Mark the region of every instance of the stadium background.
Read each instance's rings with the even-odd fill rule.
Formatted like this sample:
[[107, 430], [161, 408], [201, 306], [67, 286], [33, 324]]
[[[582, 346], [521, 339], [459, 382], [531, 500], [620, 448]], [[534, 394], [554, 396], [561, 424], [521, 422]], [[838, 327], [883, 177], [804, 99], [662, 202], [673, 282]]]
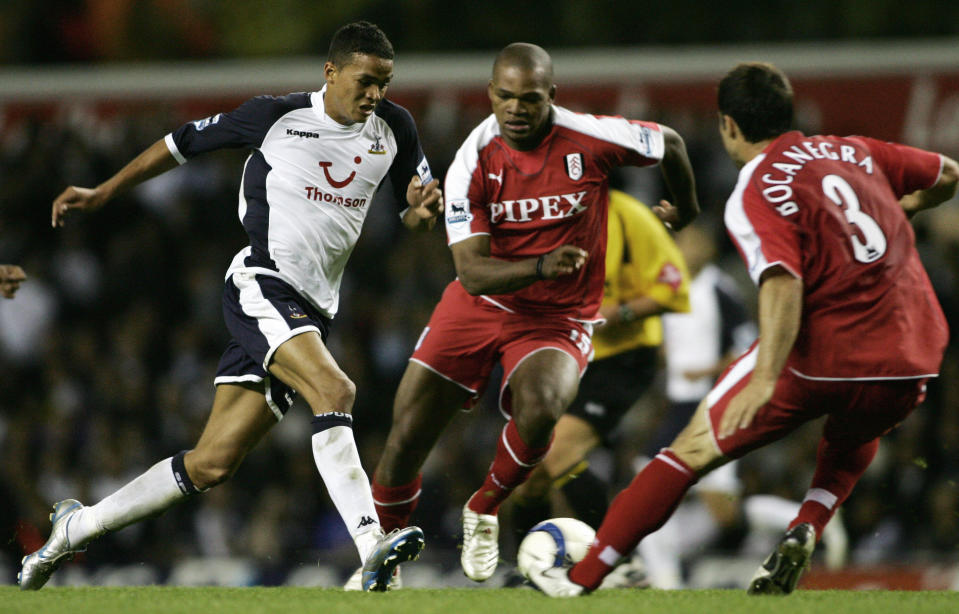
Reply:
[[[684, 134], [697, 175], [704, 221], [716, 230], [724, 267], [742, 280], [742, 267], [720, 229], [719, 213], [736, 177], [715, 133], [714, 82], [738, 60], [771, 59], [793, 75], [801, 126], [808, 131], [869, 134], [959, 155], [959, 4], [833, 1], [755, 3], [735, 0], [714, 8], [688, 0], [638, 8], [628, 2], [453, 3], [360, 1], [296, 2], [169, 0], [62, 0], [0, 5], [0, 262], [20, 263], [30, 277], [14, 301], [0, 302], [0, 510], [3, 527], [0, 582], [14, 582], [21, 546], [36, 547], [46, 538], [49, 502], [69, 496], [95, 502], [154, 462], [193, 443], [212, 401], [212, 374], [226, 337], [220, 313], [221, 274], [245, 237], [236, 218], [236, 190], [244, 152], [217, 152], [153, 180], [95, 215], [71, 217], [66, 229], [51, 230], [48, 204], [67, 184], [94, 185], [156, 139], [185, 121], [231, 108], [250, 95], [319, 88], [328, 36], [343, 22], [366, 17], [382, 26], [398, 51], [391, 97], [412, 110], [436, 176], [442, 176], [462, 138], [489, 111], [484, 89], [494, 51], [514, 39], [540, 43], [555, 55], [559, 103], [572, 109], [659, 120]], [[355, 551], [318, 478], [310, 452], [307, 410], [294, 411], [250, 456], [232, 481], [153, 520], [105, 538], [56, 578], [65, 583], [340, 583], [355, 564]], [[913, 587], [955, 587], [959, 529], [959, 349], [954, 341], [926, 405], [883, 443], [879, 456], [845, 507], [854, 570], [867, 580]], [[337, 360], [357, 384], [356, 427], [365, 465], [371, 472], [389, 424], [393, 392], [413, 344], [453, 270], [442, 232], [419, 237], [405, 233], [387, 207], [374, 207], [349, 265], [330, 346]], [[428, 532], [424, 562], [408, 569], [414, 584], [468, 584], [457, 568], [458, 511], [487, 468], [501, 419], [485, 405], [457, 420], [429, 460], [417, 522]], [[959, 316], [959, 205], [954, 201], [916, 222], [921, 252], [954, 330]], [[801, 498], [812, 468], [816, 428], [812, 427], [743, 463], [746, 490]], [[663, 400], [652, 394], [634, 412], [616, 454], [595, 459], [621, 487], [632, 474], [631, 462], [655, 424]], [[650, 202], [663, 192], [656, 173], [629, 172], [617, 179], [629, 191]], [[751, 571], [757, 560], [725, 559], [718, 569]], [[712, 576], [714, 584], [736, 581], [729, 573]]]

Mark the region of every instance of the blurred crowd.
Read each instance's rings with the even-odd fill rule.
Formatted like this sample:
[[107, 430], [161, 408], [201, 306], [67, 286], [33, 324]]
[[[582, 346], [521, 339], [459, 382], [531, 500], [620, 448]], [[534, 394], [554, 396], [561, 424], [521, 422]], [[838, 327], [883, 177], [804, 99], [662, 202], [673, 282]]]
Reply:
[[[245, 152], [219, 152], [197, 159], [143, 185], [94, 214], [70, 217], [62, 230], [49, 227], [50, 202], [66, 185], [92, 186], [106, 178], [139, 151], [188, 119], [170, 105], [142, 106], [109, 113], [75, 104], [6, 118], [0, 141], [0, 262], [20, 263], [30, 277], [13, 301], [0, 301], [0, 489], [3, 554], [8, 569], [46, 540], [50, 503], [68, 497], [94, 503], [160, 459], [191, 446], [201, 429], [213, 396], [213, 372], [228, 338], [220, 312], [223, 275], [229, 260], [247, 241], [236, 215], [238, 183]], [[249, 456], [232, 481], [161, 516], [100, 539], [83, 566], [147, 562], [164, 569], [185, 557], [240, 557], [257, 562], [257, 583], [281, 583], [294, 567], [325, 561], [349, 570], [357, 563], [351, 540], [326, 495], [312, 459], [308, 408], [297, 406]], [[404, 231], [389, 204], [375, 201], [346, 272], [340, 310], [328, 343], [337, 361], [356, 384], [355, 429], [365, 467], [371, 472], [390, 424], [393, 392], [423, 325], [454, 272], [442, 229], [418, 236]], [[853, 563], [954, 560], [959, 534], [959, 348], [954, 342], [923, 406], [883, 442], [878, 457], [844, 508]], [[492, 457], [502, 418], [489, 401], [456, 419], [427, 464], [421, 503], [413, 518], [426, 532], [429, 549], [455, 551], [462, 502], [478, 485]], [[740, 263], [721, 228], [721, 208], [734, 183], [737, 171], [722, 153], [712, 118], [661, 117], [685, 136], [698, 179], [704, 222], [722, 247], [720, 264], [751, 290]], [[744, 460], [741, 467], [746, 493], [769, 493], [801, 500], [812, 470], [819, 425], [813, 424], [791, 438]], [[956, 202], [916, 222], [921, 251], [954, 330], [959, 321], [959, 241]], [[621, 430], [616, 449], [597, 462], [616, 489], [625, 485], [664, 412], [665, 400], [656, 392], [641, 400]], [[413, 107], [435, 175], [442, 178], [455, 148], [484, 109], [456, 115], [438, 130]], [[655, 171], [633, 171], [617, 178], [620, 186], [650, 203], [663, 193]]]
[[42, 2], [0, 2], [0, 63], [14, 64], [194, 59], [311, 55], [324, 50], [333, 31], [343, 23], [361, 16], [383, 27], [396, 47], [406, 52], [496, 49], [516, 40], [533, 40], [546, 47], [611, 45], [707, 44], [721, 42], [792, 41], [919, 37], [955, 35], [959, 16], [959, 5], [938, 0], [839, 2], [832, 0], [778, 1], [759, 11], [754, 0], [728, 0], [722, 4], [688, 0], [638, 5], [627, 0], [542, 0], [520, 3], [495, 0], [479, 3], [420, 0], [388, 3], [381, 0], [271, 0], [267, 8], [261, 0], [231, 0], [228, 6], [209, 0], [46, 0]]

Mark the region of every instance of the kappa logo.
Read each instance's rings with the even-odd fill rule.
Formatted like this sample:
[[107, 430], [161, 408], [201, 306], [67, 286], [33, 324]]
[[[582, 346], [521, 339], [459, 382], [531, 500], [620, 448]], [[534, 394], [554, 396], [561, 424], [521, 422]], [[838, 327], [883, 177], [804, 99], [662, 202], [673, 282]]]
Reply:
[[291, 129], [287, 129], [286, 134], [290, 136], [294, 136], [302, 138], [313, 139], [319, 139], [320, 135], [315, 132], [304, 131]]
[[385, 146], [382, 144], [380, 135], [374, 135], [374, 140], [369, 149], [367, 153], [373, 154], [382, 155], [386, 153]]
[[374, 524], [376, 521], [372, 517], [368, 516], [363, 516], [359, 524], [358, 523], [357, 529]]
[[447, 211], [446, 220], [448, 224], [453, 225], [472, 222], [473, 218], [471, 213], [468, 199], [457, 199], [449, 201]]
[[[342, 188], [348, 185], [355, 178], [356, 170], [353, 170], [346, 179], [340, 180], [336, 180], [331, 176], [330, 169], [333, 163], [330, 161], [319, 161], [318, 164], [323, 170], [326, 179], [330, 186], [334, 188]], [[354, 163], [359, 164], [363, 161], [359, 155], [354, 158]]]
[[573, 181], [577, 181], [583, 177], [584, 168], [583, 155], [582, 153], [573, 153], [565, 155], [564, 163], [567, 174]]

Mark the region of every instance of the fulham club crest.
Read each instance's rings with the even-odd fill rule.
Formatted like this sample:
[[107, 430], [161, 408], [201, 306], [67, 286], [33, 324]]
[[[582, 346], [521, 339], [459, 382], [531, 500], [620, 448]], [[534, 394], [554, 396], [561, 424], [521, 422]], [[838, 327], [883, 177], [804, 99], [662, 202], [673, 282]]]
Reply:
[[582, 178], [583, 174], [583, 155], [579, 153], [566, 154], [564, 161], [567, 174], [572, 180], [576, 181]]

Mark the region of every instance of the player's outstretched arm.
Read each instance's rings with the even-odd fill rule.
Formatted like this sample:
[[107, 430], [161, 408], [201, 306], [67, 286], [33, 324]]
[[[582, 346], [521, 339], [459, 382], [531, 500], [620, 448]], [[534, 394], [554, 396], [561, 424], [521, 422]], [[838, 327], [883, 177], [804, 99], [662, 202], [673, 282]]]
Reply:
[[402, 219], [405, 226], [411, 230], [431, 230], [435, 225], [437, 218], [443, 213], [444, 209], [442, 192], [439, 188], [439, 181], [434, 179], [424, 186], [419, 177], [414, 175], [409, 183], [406, 196], [409, 207], [405, 212]]
[[665, 144], [665, 150], [661, 165], [661, 170], [666, 184], [672, 197], [672, 202], [663, 200], [653, 210], [671, 230], [677, 231], [691, 222], [700, 213], [696, 192], [694, 175], [682, 137], [675, 130], [663, 125], [662, 127]]
[[135, 158], [112, 177], [95, 188], [86, 188], [70, 186], [53, 201], [51, 223], [55, 227], [64, 225], [66, 214], [71, 210], [89, 211], [98, 209], [115, 196], [140, 183], [179, 165], [169, 150], [164, 140], [160, 139]]
[[544, 279], [554, 279], [562, 275], [573, 273], [581, 269], [589, 255], [584, 249], [570, 245], [563, 245], [538, 257], [512, 261], [490, 257], [490, 243], [488, 235], [479, 235], [450, 245], [458, 278], [467, 292], [472, 295], [493, 294], [502, 294], [518, 290]]
[[959, 185], [959, 164], [954, 160], [946, 156], [942, 156], [943, 164], [939, 179], [933, 186], [924, 190], [919, 190], [903, 197], [900, 202], [906, 213], [910, 218], [920, 211], [934, 207], [954, 197]]

